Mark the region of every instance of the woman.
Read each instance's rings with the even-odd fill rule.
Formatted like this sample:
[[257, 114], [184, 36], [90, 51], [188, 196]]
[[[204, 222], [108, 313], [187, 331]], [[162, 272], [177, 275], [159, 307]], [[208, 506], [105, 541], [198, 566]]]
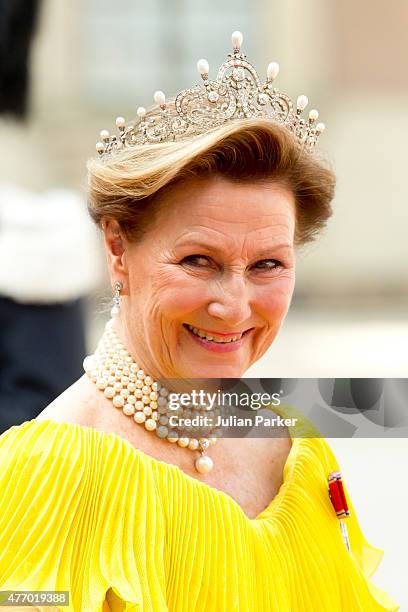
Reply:
[[[327, 492], [328, 474], [339, 467], [324, 439], [280, 435], [273, 438], [210, 438], [178, 436], [169, 426], [167, 403], [169, 390], [159, 381], [239, 377], [264, 354], [277, 335], [288, 310], [295, 285], [295, 250], [314, 237], [330, 216], [335, 177], [310, 150], [316, 136], [314, 110], [303, 124], [299, 115], [305, 99], [282, 111], [285, 98], [273, 90], [270, 114], [242, 116], [253, 82], [240, 89], [241, 67], [254, 77], [240, 52], [240, 37], [234, 32], [232, 59], [227, 60], [232, 76], [222, 66], [220, 81], [210, 83], [205, 60], [198, 64], [205, 84], [199, 91], [211, 101], [238, 91], [233, 116], [215, 125], [216, 116], [211, 109], [204, 122], [176, 103], [195, 91], [187, 90], [177, 97], [174, 110], [181, 119], [174, 123], [161, 91], [156, 96], [156, 105], [147, 113], [139, 108], [139, 124], [128, 126], [118, 118], [119, 139], [102, 132], [101, 158], [89, 163], [89, 207], [92, 218], [102, 228], [114, 297], [113, 316], [94, 355], [85, 361], [86, 374], [33, 420], [11, 428], [1, 436], [0, 589], [67, 590], [71, 596], [67, 610], [312, 610], [398, 610], [398, 604], [368, 580], [382, 555], [365, 541], [351, 505], [348, 523], [351, 552], [346, 547]], [[268, 66], [267, 88], [276, 76], [276, 65]]]

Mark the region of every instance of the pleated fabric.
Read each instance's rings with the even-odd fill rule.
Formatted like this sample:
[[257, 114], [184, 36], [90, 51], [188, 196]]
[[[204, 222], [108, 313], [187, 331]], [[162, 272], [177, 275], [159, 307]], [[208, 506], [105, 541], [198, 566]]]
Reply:
[[98, 612], [118, 611], [227, 612], [238, 611], [253, 612], [364, 612], [399, 609], [398, 604], [370, 580], [382, 557], [383, 551], [369, 544], [362, 533], [346, 487], [351, 516], [347, 521], [352, 553], [347, 552], [327, 490], [327, 474], [340, 468], [327, 441], [322, 438], [294, 437], [284, 470], [283, 483], [277, 495], [259, 516], [250, 520], [231, 496], [186, 474], [177, 466], [160, 461], [135, 448], [126, 440], [113, 433], [108, 434], [82, 425], [34, 419], [12, 427], [0, 436], [0, 590], [48, 590], [69, 591], [69, 606], [35, 607], [46, 612], [52, 610]]

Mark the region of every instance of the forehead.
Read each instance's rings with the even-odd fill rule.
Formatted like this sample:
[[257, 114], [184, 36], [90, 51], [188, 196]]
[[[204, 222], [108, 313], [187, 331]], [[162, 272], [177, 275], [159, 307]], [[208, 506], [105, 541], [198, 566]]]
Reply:
[[192, 178], [176, 185], [167, 191], [163, 198], [158, 217], [158, 226], [176, 235], [204, 233], [216, 235], [218, 232], [237, 235], [264, 234], [272, 233], [293, 237], [295, 222], [295, 205], [293, 193], [286, 187], [275, 181], [234, 182], [223, 177], [218, 176], [207, 178]]

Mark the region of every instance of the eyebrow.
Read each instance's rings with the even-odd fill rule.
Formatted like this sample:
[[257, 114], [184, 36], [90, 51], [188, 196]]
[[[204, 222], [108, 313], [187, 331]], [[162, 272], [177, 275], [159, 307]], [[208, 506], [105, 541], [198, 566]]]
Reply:
[[[199, 240], [195, 241], [193, 240], [189, 240], [184, 242], [176, 243], [176, 248], [187, 247], [198, 248], [202, 248], [205, 250], [212, 250], [217, 252], [221, 251], [219, 247]], [[263, 248], [256, 254], [260, 256], [270, 254], [271, 251], [282, 249], [285, 249], [289, 251], [294, 251], [294, 245], [290, 243], [280, 243], [274, 244]]]

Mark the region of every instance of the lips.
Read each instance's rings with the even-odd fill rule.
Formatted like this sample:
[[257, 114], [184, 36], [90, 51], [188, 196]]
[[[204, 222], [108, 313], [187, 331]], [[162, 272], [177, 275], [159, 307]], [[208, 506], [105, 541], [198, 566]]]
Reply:
[[234, 333], [236, 334], [217, 332], [210, 332], [210, 331], [195, 327], [189, 324], [183, 324], [191, 333], [200, 338], [212, 343], [217, 344], [229, 344], [239, 342], [252, 328], [246, 330], [242, 332]]

